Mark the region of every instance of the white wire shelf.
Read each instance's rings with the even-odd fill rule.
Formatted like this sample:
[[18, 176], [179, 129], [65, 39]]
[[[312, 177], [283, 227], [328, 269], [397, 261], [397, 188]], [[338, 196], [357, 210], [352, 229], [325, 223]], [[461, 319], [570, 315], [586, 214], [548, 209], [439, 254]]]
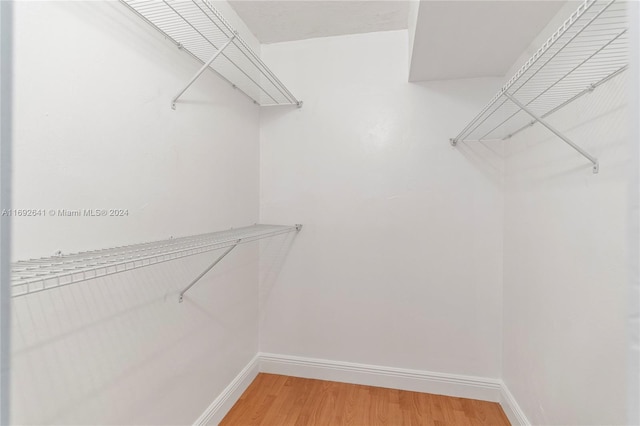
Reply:
[[26, 295], [127, 271], [216, 250], [300, 230], [302, 225], [288, 226], [256, 224], [256, 225], [216, 232], [152, 242], [43, 258], [12, 262], [12, 297]]
[[[301, 106], [302, 102], [295, 97], [255, 53], [208, 0], [119, 0], [182, 49], [194, 57], [204, 65], [202, 69], [187, 86], [189, 87], [202, 71], [208, 68], [214, 71], [236, 88], [245, 94], [257, 104], [264, 106], [279, 105], [294, 105]], [[182, 92], [173, 101], [177, 99]]]
[[547, 127], [594, 163], [594, 172], [597, 172], [597, 160], [571, 142], [545, 122], [545, 118], [623, 72], [628, 68], [628, 22], [625, 2], [613, 0], [585, 0], [579, 7], [525, 64], [517, 72], [466, 127], [450, 142], [454, 145], [460, 141], [476, 141], [505, 140], [537, 122]]

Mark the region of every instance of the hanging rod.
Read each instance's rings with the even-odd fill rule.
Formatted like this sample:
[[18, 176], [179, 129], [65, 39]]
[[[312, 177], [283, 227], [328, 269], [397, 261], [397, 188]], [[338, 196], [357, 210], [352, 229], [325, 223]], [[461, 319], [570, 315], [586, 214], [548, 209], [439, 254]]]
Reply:
[[[296, 98], [239, 35], [236, 31], [212, 5], [209, 0], [119, 0], [125, 5], [176, 45], [180, 49], [186, 52], [204, 65], [188, 85], [187, 89], [206, 69], [212, 70], [248, 97], [255, 103], [262, 106], [289, 105], [302, 106], [302, 102]], [[182, 92], [171, 102], [173, 107]]]
[[544, 119], [584, 95], [592, 92], [598, 87], [620, 74], [628, 68], [628, 26], [625, 2], [614, 0], [585, 0], [563, 24], [516, 73], [475, 117], [464, 128], [456, 137], [449, 140], [454, 147], [459, 141], [476, 141], [505, 140], [539, 122], [593, 163], [593, 172], [598, 173], [598, 160], [588, 153], [548, 123]]
[[[301, 230], [302, 225], [289, 226], [256, 224], [251, 226], [204, 234], [112, 248], [20, 261], [12, 263], [11, 279], [12, 297], [18, 297], [114, 274], [191, 256], [258, 240]], [[198, 279], [214, 266], [214, 264], [203, 273]], [[184, 294], [188, 287], [180, 295]]]

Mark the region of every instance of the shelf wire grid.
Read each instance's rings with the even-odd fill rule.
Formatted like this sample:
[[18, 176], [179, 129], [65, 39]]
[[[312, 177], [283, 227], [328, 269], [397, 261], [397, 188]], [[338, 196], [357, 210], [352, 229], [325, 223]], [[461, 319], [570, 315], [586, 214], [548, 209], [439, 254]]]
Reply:
[[504, 140], [536, 123], [531, 116], [503, 96], [505, 92], [510, 94], [541, 118], [545, 118], [583, 95], [588, 93], [626, 70], [628, 65], [628, 22], [625, 2], [613, 0], [585, 0], [580, 6], [525, 64], [516, 73], [453, 141]]
[[235, 88], [241, 91], [259, 105], [300, 105], [299, 100], [291, 93], [208, 0], [119, 0], [181, 48], [190, 54], [203, 64], [207, 61], [231, 38], [235, 36], [232, 41], [213, 62], [209, 67], [226, 80]]
[[300, 226], [289, 226], [257, 224], [251, 226], [210, 233], [105, 249], [82, 252], [66, 255], [12, 262], [11, 278], [12, 297], [21, 296], [127, 271], [216, 250], [300, 230]]

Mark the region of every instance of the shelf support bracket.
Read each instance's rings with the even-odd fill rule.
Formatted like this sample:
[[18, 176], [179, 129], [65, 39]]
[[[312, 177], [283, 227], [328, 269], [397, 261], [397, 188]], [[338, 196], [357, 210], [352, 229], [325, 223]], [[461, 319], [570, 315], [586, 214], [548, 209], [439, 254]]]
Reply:
[[172, 100], [171, 105], [172, 109], [176, 110], [176, 102], [184, 93], [200, 76], [213, 62], [232, 42], [236, 36], [234, 33], [225, 44], [204, 64], [196, 73], [186, 85]]
[[179, 302], [182, 303], [184, 294], [212, 269], [228, 254], [241, 242], [241, 238], [235, 242], [235, 244], [228, 249], [220, 256], [208, 267], [185, 288], [180, 292], [179, 297]]
[[531, 116], [535, 120], [545, 127], [586, 158], [593, 164], [593, 173], [595, 174], [599, 172], [599, 160], [591, 155], [564, 135], [558, 130], [541, 117], [540, 117], [515, 98], [509, 93], [505, 91], [502, 94], [521, 109]]

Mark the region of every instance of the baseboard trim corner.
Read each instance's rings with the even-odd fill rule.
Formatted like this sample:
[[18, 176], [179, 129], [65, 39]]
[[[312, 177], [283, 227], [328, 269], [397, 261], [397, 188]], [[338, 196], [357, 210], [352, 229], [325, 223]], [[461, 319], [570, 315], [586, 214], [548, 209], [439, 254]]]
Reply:
[[515, 426], [531, 426], [531, 424], [517, 402], [515, 398], [511, 393], [505, 383], [501, 382], [500, 398], [499, 402], [511, 424]]
[[475, 399], [496, 402], [500, 404], [512, 425], [531, 426], [526, 416], [504, 382], [497, 379], [398, 368], [277, 354], [269, 353], [258, 353], [217, 397], [194, 423], [194, 426], [217, 425], [224, 417], [260, 372], [365, 385]]
[[259, 368], [260, 364], [258, 355], [256, 355], [233, 380], [218, 396], [209, 406], [199, 418], [194, 422], [193, 426], [217, 425], [224, 417], [259, 373]]
[[502, 384], [500, 380], [481, 377], [450, 374], [355, 363], [337, 361], [267, 353], [259, 353], [260, 372], [286, 375], [300, 377], [349, 383], [429, 393], [496, 402], [500, 401], [501, 396]]

